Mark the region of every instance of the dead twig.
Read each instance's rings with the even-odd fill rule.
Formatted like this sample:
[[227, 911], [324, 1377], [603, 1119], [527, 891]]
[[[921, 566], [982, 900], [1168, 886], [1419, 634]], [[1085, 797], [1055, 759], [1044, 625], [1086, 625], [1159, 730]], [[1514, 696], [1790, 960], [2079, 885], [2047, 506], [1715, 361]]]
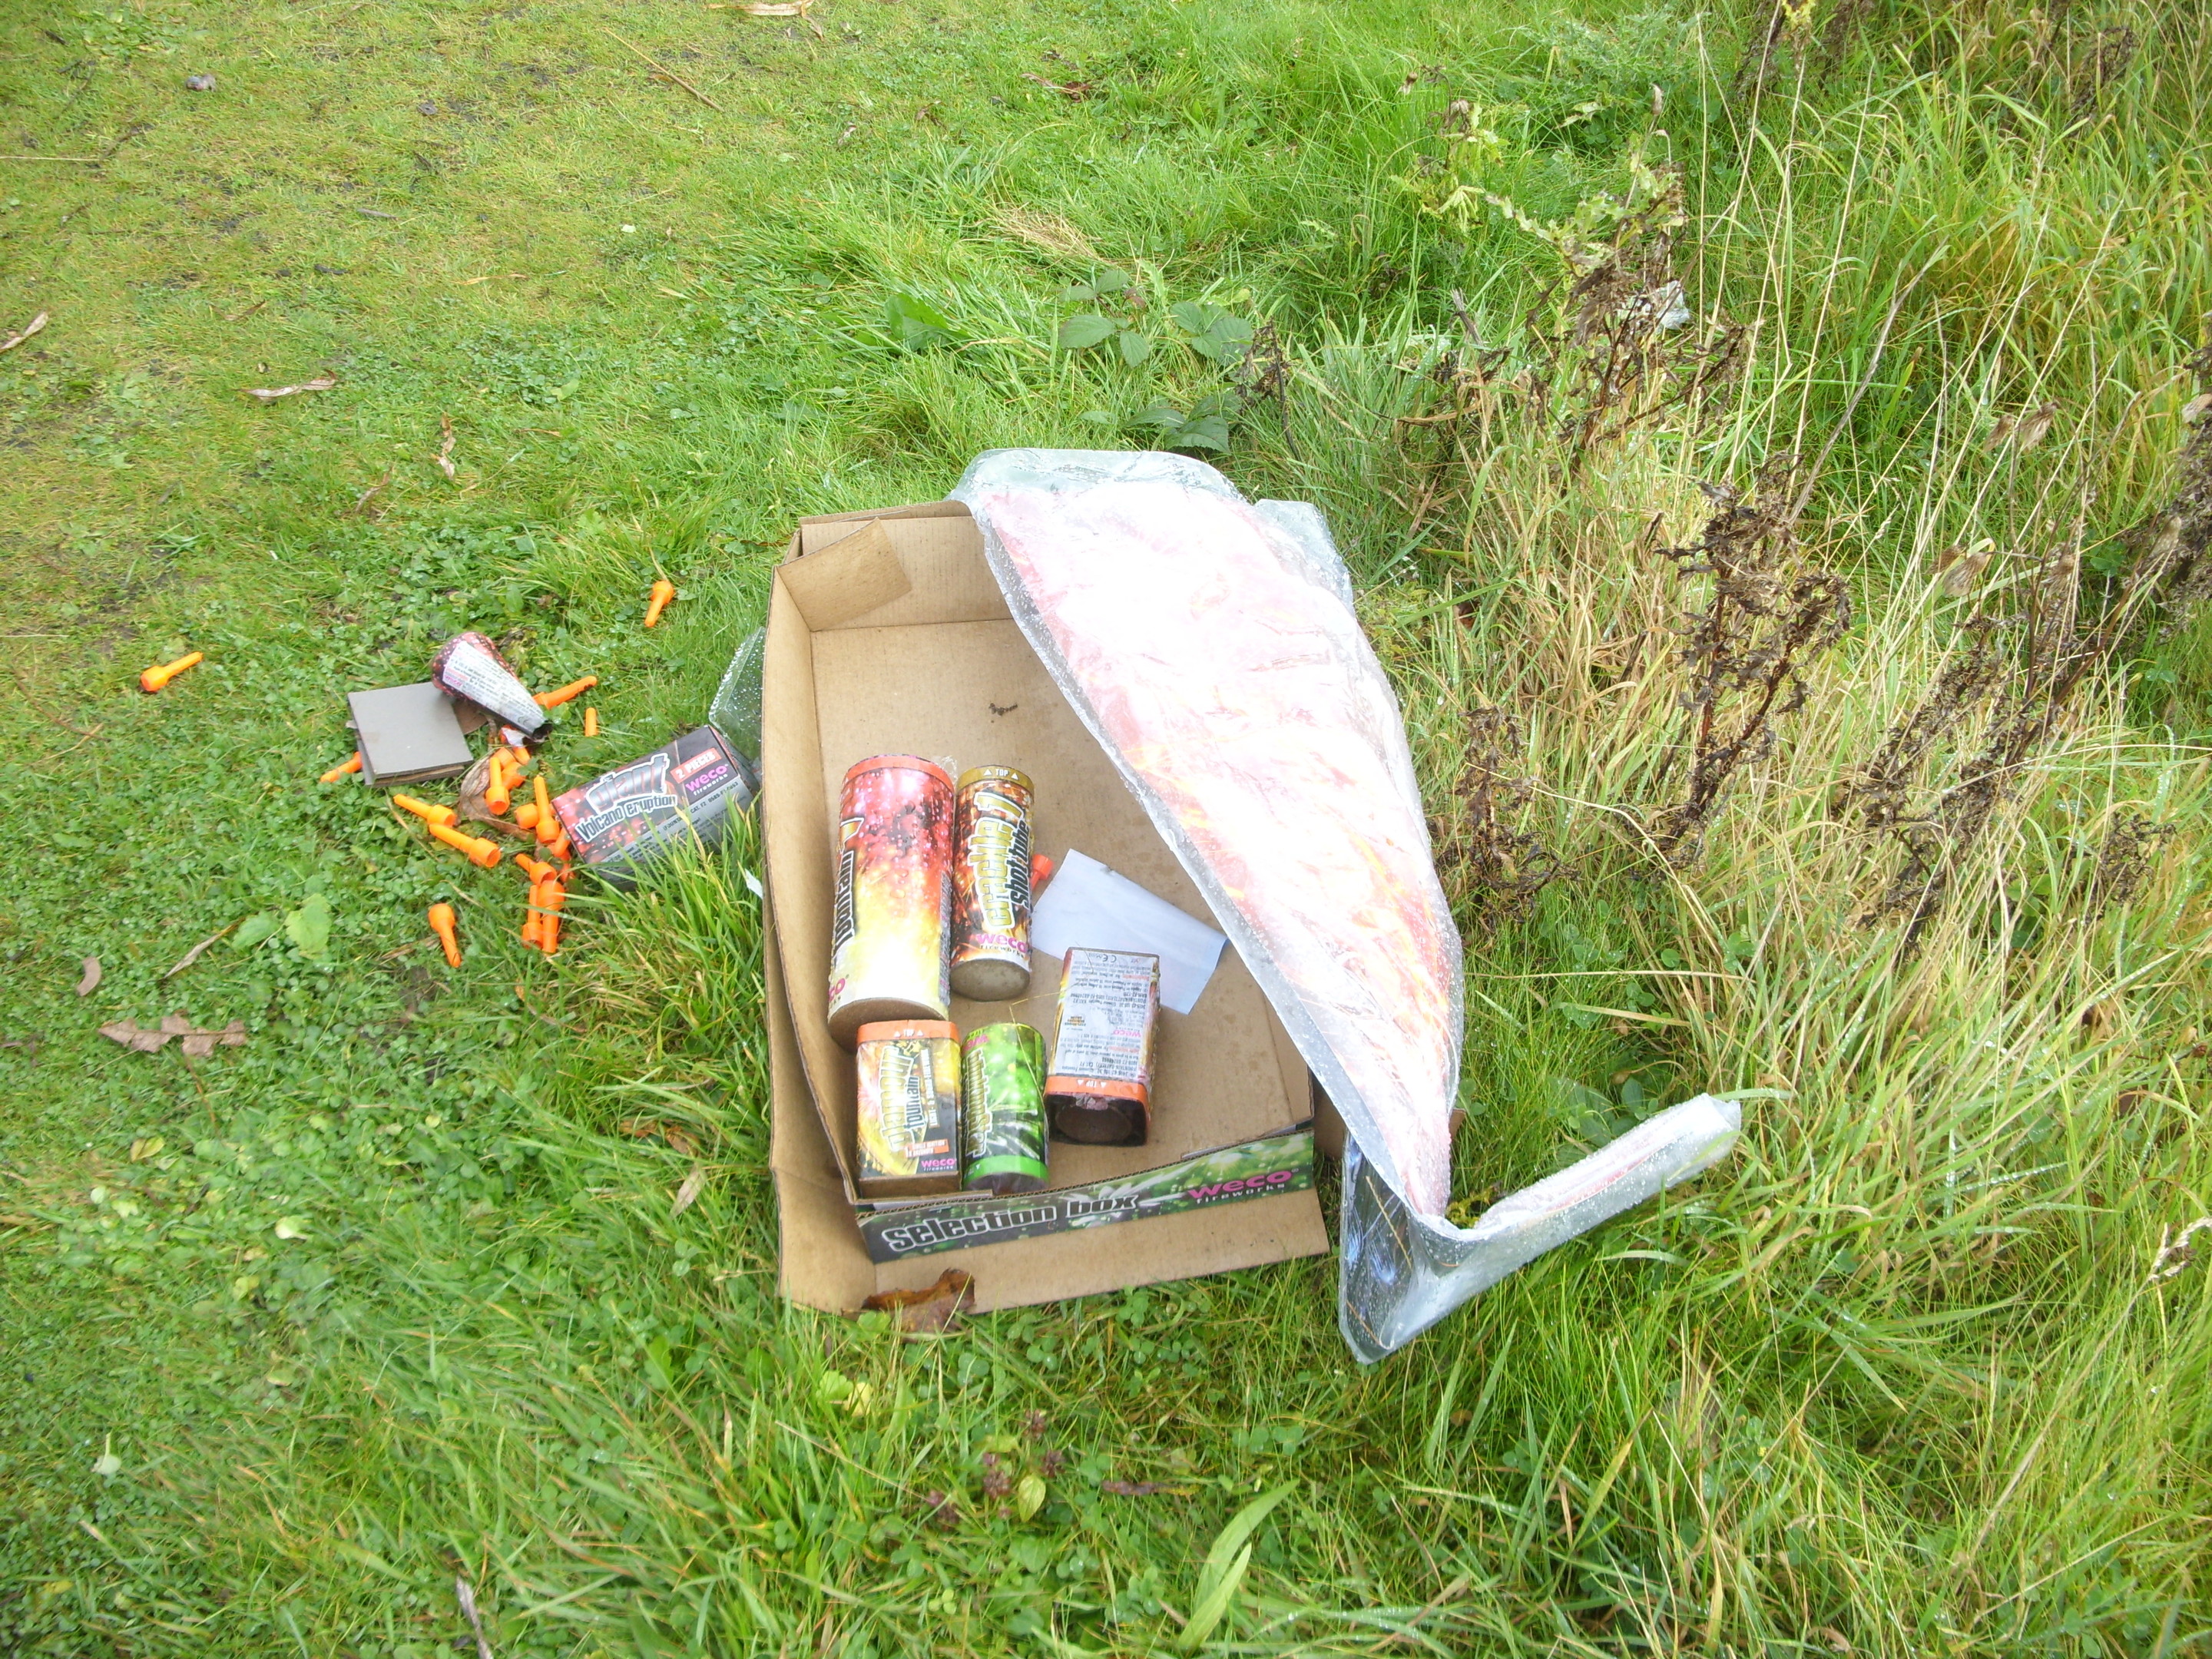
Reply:
[[611, 30], [603, 32], [651, 66], [662, 77], [676, 84], [700, 102], [718, 112], [724, 112], [721, 106], [690, 82], [667, 68], [653, 57]]

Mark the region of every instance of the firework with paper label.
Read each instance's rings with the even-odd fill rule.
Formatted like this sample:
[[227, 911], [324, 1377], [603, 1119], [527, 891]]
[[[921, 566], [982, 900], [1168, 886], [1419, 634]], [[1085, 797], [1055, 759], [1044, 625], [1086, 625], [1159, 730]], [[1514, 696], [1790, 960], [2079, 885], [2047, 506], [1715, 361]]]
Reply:
[[1032, 901], [1030, 865], [1032, 786], [1027, 775], [1010, 767], [988, 766], [969, 769], [960, 776], [957, 802], [951, 986], [955, 994], [975, 1001], [1010, 1000], [1027, 994], [1030, 985], [1029, 936]]
[[1072, 947], [1064, 958], [1051, 1068], [1044, 1090], [1053, 1135], [1063, 1140], [1097, 1145], [1142, 1145], [1148, 1139], [1155, 1038], [1158, 1013], [1158, 957], [1151, 954]]
[[952, 842], [956, 803], [952, 780], [942, 767], [909, 754], [863, 759], [847, 772], [841, 797], [829, 1008], [829, 1029], [838, 1041], [851, 1047], [863, 1024], [897, 1019], [942, 1020], [949, 1017]]
[[855, 1188], [863, 1198], [908, 1197], [956, 1191], [961, 1185], [961, 1050], [955, 1026], [941, 1020], [872, 1022], [859, 1030]]
[[549, 717], [488, 637], [476, 631], [465, 631], [449, 640], [433, 659], [431, 682], [448, 695], [476, 705], [516, 733], [515, 741], [526, 741], [542, 733]]
[[962, 1044], [965, 1186], [969, 1189], [1006, 1194], [1031, 1192], [1043, 1188], [1048, 1178], [1048, 1138], [1043, 1100], [1044, 1052], [1042, 1035], [1024, 1023], [1001, 1023], [969, 1031]]

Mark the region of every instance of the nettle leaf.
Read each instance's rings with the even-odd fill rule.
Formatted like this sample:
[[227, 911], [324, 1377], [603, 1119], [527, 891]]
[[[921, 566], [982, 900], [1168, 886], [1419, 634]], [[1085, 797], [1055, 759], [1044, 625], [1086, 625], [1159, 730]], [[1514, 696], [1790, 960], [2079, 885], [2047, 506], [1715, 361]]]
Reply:
[[1097, 345], [1114, 335], [1117, 327], [1109, 319], [1096, 314], [1083, 314], [1066, 319], [1060, 325], [1057, 335], [1057, 344], [1061, 349], [1079, 350]]
[[276, 912], [264, 912], [249, 916], [240, 924], [229, 940], [230, 949], [242, 952], [263, 944], [275, 934], [282, 924], [282, 919]]
[[1111, 268], [1103, 271], [1094, 279], [1093, 285], [1097, 293], [1103, 295], [1123, 292], [1131, 286], [1131, 279], [1126, 273]]
[[319, 892], [309, 895], [299, 908], [289, 913], [284, 919], [284, 928], [288, 938], [303, 957], [311, 961], [322, 961], [328, 957], [332, 915], [328, 898]]
[[1242, 355], [1249, 347], [1255, 331], [1251, 321], [1202, 301], [1182, 301], [1170, 308], [1176, 323], [1186, 332], [1186, 343], [1200, 356], [1217, 363], [1227, 362]]
[[1131, 366], [1140, 364], [1151, 356], [1155, 343], [1151, 336], [1131, 330], [1123, 330], [1118, 334], [1117, 342], [1123, 362]]
[[1218, 452], [1224, 451], [1229, 447], [1230, 431], [1227, 421], [1221, 416], [1209, 416], [1187, 422], [1173, 437], [1170, 447], [1179, 449], [1203, 449]]
[[926, 350], [953, 343], [956, 337], [951, 320], [942, 312], [925, 300], [908, 294], [893, 293], [886, 298], [884, 332], [900, 348], [912, 351]]

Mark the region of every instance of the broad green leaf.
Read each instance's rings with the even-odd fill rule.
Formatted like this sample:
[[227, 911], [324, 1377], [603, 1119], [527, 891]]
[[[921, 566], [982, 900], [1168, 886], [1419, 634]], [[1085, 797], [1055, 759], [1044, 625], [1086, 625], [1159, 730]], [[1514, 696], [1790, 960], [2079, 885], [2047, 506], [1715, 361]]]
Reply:
[[1017, 1484], [1014, 1495], [1016, 1513], [1020, 1520], [1030, 1520], [1042, 1509], [1047, 1496], [1046, 1482], [1034, 1472], [1022, 1476]]
[[1109, 268], [1101, 272], [1094, 280], [1093, 286], [1097, 293], [1102, 295], [1122, 292], [1130, 287], [1131, 280], [1127, 275], [1121, 270]]
[[894, 293], [886, 299], [884, 331], [894, 343], [907, 350], [924, 350], [951, 343], [955, 337], [951, 320], [928, 301], [910, 295]]
[[1227, 422], [1218, 416], [1208, 416], [1186, 422], [1170, 439], [1170, 447], [1181, 449], [1195, 448], [1224, 452], [1229, 447], [1230, 432]]
[[1098, 291], [1092, 286], [1080, 283], [1068, 285], [1062, 289], [1060, 298], [1065, 303], [1094, 303], [1099, 297]]
[[1152, 337], [1134, 331], [1124, 330], [1118, 334], [1117, 341], [1123, 361], [1131, 367], [1141, 363], [1151, 356], [1154, 343]]
[[1212, 319], [1215, 308], [1197, 301], [1183, 301], [1170, 306], [1170, 314], [1178, 325], [1189, 334], [1197, 335], [1204, 332]]
[[322, 893], [309, 894], [299, 908], [288, 914], [283, 923], [286, 934], [302, 957], [316, 962], [328, 957], [332, 917], [329, 901]]
[[249, 916], [232, 935], [228, 942], [233, 950], [241, 951], [249, 950], [264, 942], [276, 933], [282, 924], [281, 917], [275, 912], [264, 912]]
[[1107, 318], [1095, 314], [1082, 314], [1064, 320], [1059, 326], [1056, 343], [1062, 349], [1079, 350], [1095, 346], [1112, 336], [1115, 331], [1115, 325]]
[[1165, 434], [1180, 430], [1186, 418], [1182, 412], [1163, 404], [1150, 405], [1134, 417], [1133, 424], [1151, 428]]

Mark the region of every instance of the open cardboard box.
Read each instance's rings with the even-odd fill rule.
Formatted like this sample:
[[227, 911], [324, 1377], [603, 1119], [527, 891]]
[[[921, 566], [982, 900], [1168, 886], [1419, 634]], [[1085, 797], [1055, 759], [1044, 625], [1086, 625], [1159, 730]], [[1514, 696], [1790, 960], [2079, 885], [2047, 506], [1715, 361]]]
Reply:
[[[1322, 1253], [1328, 1241], [1311, 1182], [1314, 1096], [1307, 1068], [1249, 973], [1231, 949], [1190, 1014], [1161, 1013], [1151, 1143], [1137, 1148], [1052, 1145], [1050, 1189], [1042, 1194], [866, 1205], [853, 1189], [856, 1064], [826, 1027], [835, 832], [843, 775], [853, 763], [881, 752], [915, 752], [958, 769], [995, 763], [1028, 772], [1036, 787], [1034, 848], [1058, 860], [1079, 848], [1200, 918], [1211, 912], [1105, 754], [1069, 707], [1011, 617], [964, 505], [936, 503], [803, 520], [772, 586], [763, 678], [762, 803], [769, 914], [767, 992], [783, 1291], [794, 1301], [848, 1311], [878, 1291], [927, 1285], [951, 1267], [970, 1273], [978, 1309], [1025, 1304]], [[1018, 1018], [1051, 1036], [1060, 962], [1038, 954], [1030, 997], [1016, 1004], [954, 1002], [960, 1029]]]

